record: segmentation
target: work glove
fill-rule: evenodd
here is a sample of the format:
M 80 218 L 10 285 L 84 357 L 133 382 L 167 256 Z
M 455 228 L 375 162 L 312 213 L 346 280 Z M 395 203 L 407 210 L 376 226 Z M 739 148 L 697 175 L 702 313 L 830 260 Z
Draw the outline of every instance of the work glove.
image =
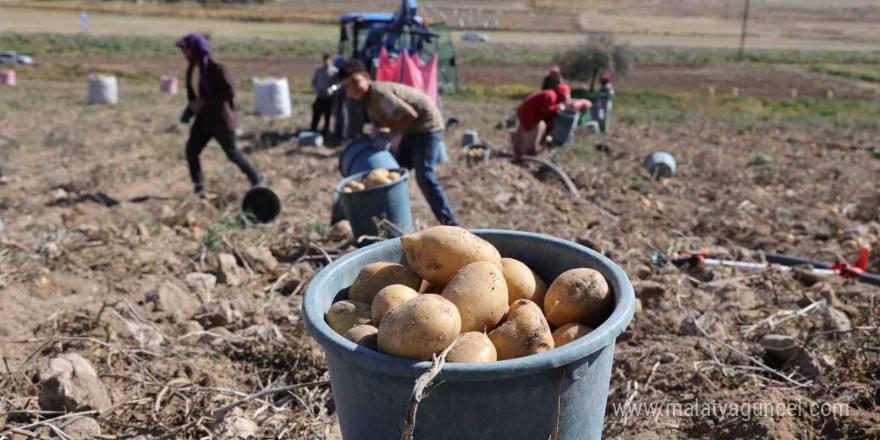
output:
M 184 124 L 188 124 L 194 115 L 194 113 L 188 106 L 182 113 L 180 117 L 180 123 Z

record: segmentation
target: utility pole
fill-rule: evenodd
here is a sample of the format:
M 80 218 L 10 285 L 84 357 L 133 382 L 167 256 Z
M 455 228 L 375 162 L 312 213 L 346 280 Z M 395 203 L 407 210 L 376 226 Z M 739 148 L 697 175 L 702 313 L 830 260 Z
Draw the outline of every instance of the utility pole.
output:
M 746 36 L 748 16 L 749 14 L 749 6 L 750 0 L 745 0 L 745 5 L 743 17 L 741 37 L 739 53 L 739 60 L 743 62 L 744 56 L 744 51 Z

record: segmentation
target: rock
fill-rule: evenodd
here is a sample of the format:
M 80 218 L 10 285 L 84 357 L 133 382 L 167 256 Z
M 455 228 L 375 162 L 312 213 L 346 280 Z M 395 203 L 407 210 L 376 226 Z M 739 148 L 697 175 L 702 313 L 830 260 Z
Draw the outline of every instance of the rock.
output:
M 833 307 L 827 307 L 825 315 L 825 323 L 826 329 L 834 331 L 845 332 L 852 330 L 853 327 L 850 318 L 844 312 Z
M 178 336 L 177 342 L 187 346 L 195 346 L 203 335 L 204 328 L 202 326 L 198 321 L 190 320 L 177 324 L 176 328 Z
M 333 241 L 340 241 L 349 240 L 353 238 L 353 230 L 349 221 L 347 220 L 341 220 L 333 225 L 329 234 L 329 238 Z
M 43 246 L 43 251 L 48 259 L 52 260 L 56 259 L 61 256 L 63 252 L 56 242 L 49 242 Z
M 768 334 L 761 338 L 759 342 L 764 348 L 767 354 L 779 361 L 785 363 L 794 363 L 809 360 L 810 356 L 802 347 L 800 343 L 794 338 L 788 335 Z
M 220 300 L 206 306 L 202 306 L 195 318 L 204 328 L 221 327 L 225 327 L 229 325 L 241 318 L 241 314 L 234 312 L 228 300 Z
M 154 304 L 154 312 L 164 313 L 166 316 L 179 311 L 184 319 L 188 319 L 194 315 L 199 309 L 200 303 L 196 297 L 186 292 L 175 284 L 169 281 L 165 281 L 157 288 L 147 293 L 145 297 L 145 301 Z
M 813 268 L 810 264 L 800 265 L 794 266 L 791 272 L 794 279 L 798 281 L 803 285 L 807 287 L 810 287 L 819 283 L 820 279 L 818 275 L 813 272 Z
M 58 426 L 71 440 L 91 440 L 96 438 L 101 435 L 101 428 L 99 424 L 95 419 L 88 417 L 79 417 L 69 422 Z
M 665 292 L 665 287 L 661 282 L 642 280 L 635 280 L 633 283 L 637 296 L 643 298 L 654 298 L 663 296 Z
M 212 300 L 212 293 L 217 281 L 217 277 L 213 274 L 194 272 L 193 273 L 187 274 L 184 279 L 188 287 L 197 294 L 202 304 L 209 304 Z
M 111 400 L 105 387 L 88 361 L 75 353 L 65 353 L 52 358 L 40 369 L 39 374 L 41 385 L 39 405 L 42 410 L 49 411 L 62 411 L 73 412 L 94 409 L 104 409 L 111 406 Z
M 245 249 L 243 253 L 244 258 L 254 271 L 262 273 L 271 273 L 277 268 L 278 263 L 268 248 L 252 246 Z
M 256 438 L 258 429 L 257 424 L 251 420 L 246 418 L 242 415 L 237 413 L 228 417 L 225 423 L 225 428 L 222 433 L 221 438 L 233 440 L 233 439 L 248 440 L 246 439 Z
M 678 359 L 677 355 L 671 352 L 665 352 L 660 354 L 659 359 L 660 363 L 666 364 L 674 362 Z
M 138 235 L 139 235 L 142 241 L 144 241 L 148 240 L 151 236 L 152 235 L 146 225 L 142 223 L 138 223 L 137 226 Z
M 635 308 L 634 313 L 635 317 L 641 315 L 643 309 L 642 306 L 642 302 L 640 298 L 636 298 Z
M 218 254 L 218 280 L 227 285 L 234 287 L 241 286 L 243 275 L 240 268 L 237 264 L 235 257 L 229 254 Z

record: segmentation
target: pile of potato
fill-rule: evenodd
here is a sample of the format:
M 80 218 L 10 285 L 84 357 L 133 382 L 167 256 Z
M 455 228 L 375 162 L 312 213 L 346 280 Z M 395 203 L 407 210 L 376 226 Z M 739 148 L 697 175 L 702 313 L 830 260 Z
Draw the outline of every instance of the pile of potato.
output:
M 381 185 L 391 183 L 401 178 L 401 174 L 397 171 L 391 171 L 387 169 L 375 169 L 368 174 L 363 180 L 362 182 L 352 181 L 349 182 L 343 187 L 342 192 L 349 193 L 359 191 Z
M 462 228 L 447 226 L 437 226 L 402 237 L 402 245 L 409 267 L 389 262 L 372 263 L 363 268 L 348 290 L 348 299 L 334 303 L 326 315 L 327 322 L 333 330 L 359 345 L 395 356 L 427 361 L 448 347 L 459 334 L 464 335 L 446 356 L 449 362 L 489 362 L 533 355 L 567 344 L 587 334 L 606 319 L 612 308 L 613 296 L 604 277 L 598 272 L 589 268 L 572 269 L 561 274 L 549 286 L 525 264 L 515 259 L 503 258 L 491 244 Z
M 473 148 L 469 148 L 467 151 L 467 155 L 473 158 L 477 158 L 484 157 L 488 149 L 479 147 L 475 147 Z

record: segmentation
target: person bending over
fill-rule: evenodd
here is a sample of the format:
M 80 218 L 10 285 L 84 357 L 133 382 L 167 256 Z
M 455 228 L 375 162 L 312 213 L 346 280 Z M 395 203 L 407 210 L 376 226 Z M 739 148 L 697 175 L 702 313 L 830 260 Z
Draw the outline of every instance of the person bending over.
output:
M 415 169 L 417 183 L 439 222 L 445 225 L 459 225 L 451 206 L 435 172 L 435 164 L 440 153 L 440 145 L 444 128 L 443 116 L 438 108 L 425 93 L 403 84 L 387 82 L 374 82 L 363 64 L 355 59 L 343 63 L 339 70 L 339 79 L 350 98 L 361 100 L 372 123 L 382 131 L 389 131 L 403 136 L 396 155 L 400 165 L 408 169 Z

